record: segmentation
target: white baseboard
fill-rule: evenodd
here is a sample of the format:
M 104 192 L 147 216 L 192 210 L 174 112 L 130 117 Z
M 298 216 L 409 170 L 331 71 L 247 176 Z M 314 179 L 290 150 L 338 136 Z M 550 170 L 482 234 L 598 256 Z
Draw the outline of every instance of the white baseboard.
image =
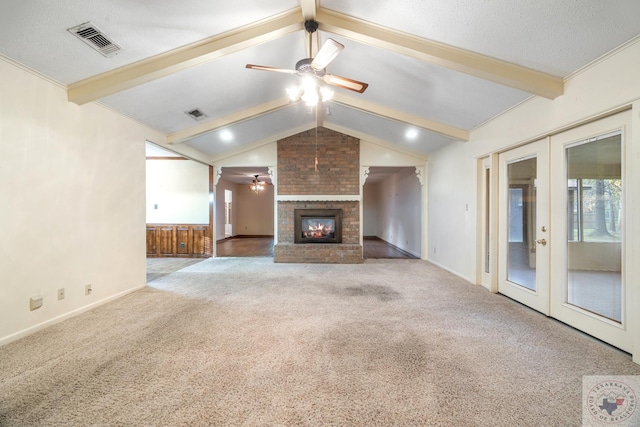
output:
M 476 285 L 475 281 L 474 281 L 467 277 L 462 275 L 461 274 L 442 265 L 429 259 L 424 260 L 462 279 L 470 283 L 471 284 Z
M 0 346 L 2 346 L 18 340 L 69 318 L 74 317 L 92 309 L 122 297 L 126 295 L 144 288 L 148 285 L 145 284 L 140 286 L 127 290 L 71 311 L 55 317 L 46 321 L 33 326 L 0 339 Z

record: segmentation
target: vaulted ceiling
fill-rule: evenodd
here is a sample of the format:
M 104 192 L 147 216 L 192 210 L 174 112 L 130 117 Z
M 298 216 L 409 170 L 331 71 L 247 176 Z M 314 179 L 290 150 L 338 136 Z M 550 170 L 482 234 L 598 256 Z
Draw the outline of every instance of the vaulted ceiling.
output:
M 640 34 L 640 3 L 636 0 L 601 1 L 514 0 L 373 0 L 365 2 L 354 0 L 237 0 L 226 2 L 208 0 L 135 2 L 118 0 L 26 0 L 0 2 L 0 53 L 66 86 L 69 101 L 80 105 L 96 101 L 163 132 L 178 152 L 182 145 L 197 149 L 212 162 L 232 153 L 321 125 L 347 134 L 426 155 L 455 141 L 468 141 L 470 131 L 530 97 L 539 96 L 551 100 L 563 95 L 565 79 Z M 314 55 L 329 37 L 346 46 L 326 71 L 370 84 L 363 94 L 336 88 L 334 98 L 316 112 L 300 102 L 289 102 L 285 89 L 299 80 L 295 75 L 246 69 L 247 63 L 292 69 L 298 60 Z M 87 22 L 104 34 L 120 51 L 106 58 L 66 30 Z M 303 29 L 306 19 L 318 22 L 309 53 L 309 34 Z M 184 112 L 198 109 L 206 116 L 197 121 Z

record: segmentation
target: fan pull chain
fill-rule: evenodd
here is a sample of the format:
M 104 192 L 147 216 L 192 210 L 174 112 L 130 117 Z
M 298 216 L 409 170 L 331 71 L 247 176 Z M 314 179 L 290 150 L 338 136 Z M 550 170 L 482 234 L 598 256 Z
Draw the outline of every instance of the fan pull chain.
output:
M 318 141 L 318 106 L 316 104 L 316 117 L 315 138 L 315 159 L 314 166 L 315 172 L 318 172 L 318 151 L 317 147 Z M 309 54 L 312 58 L 313 57 L 312 46 L 312 32 L 309 32 Z
M 315 172 L 318 172 L 318 107 L 316 104 L 316 117 L 315 138 Z

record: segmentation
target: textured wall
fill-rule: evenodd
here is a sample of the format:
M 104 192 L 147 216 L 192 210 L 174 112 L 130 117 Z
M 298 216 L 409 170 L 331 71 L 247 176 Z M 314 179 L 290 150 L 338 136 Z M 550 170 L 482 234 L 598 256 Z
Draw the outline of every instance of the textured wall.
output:
M 165 141 L 164 135 L 95 103 L 78 106 L 67 101 L 66 90 L 0 58 L 0 74 L 5 84 L 0 84 L 0 204 L 0 234 L 5 244 L 0 246 L 0 345 L 145 286 L 145 140 Z M 44 305 L 35 311 L 29 311 L 30 297 L 41 297 Z M 57 291 L 65 288 L 65 299 L 58 300 Z M 84 289 L 90 283 L 94 292 L 87 296 Z

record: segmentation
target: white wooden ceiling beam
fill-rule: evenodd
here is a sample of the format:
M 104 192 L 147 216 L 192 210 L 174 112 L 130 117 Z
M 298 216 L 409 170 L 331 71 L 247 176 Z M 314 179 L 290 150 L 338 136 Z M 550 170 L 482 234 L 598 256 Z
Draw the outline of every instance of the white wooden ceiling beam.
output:
M 318 51 L 319 46 L 319 40 L 318 31 L 310 35 L 305 31 L 303 33 L 305 50 L 306 52 L 307 58 L 313 58 Z M 302 17 L 303 21 L 312 20 L 316 21 L 317 4 L 317 0 L 300 0 L 300 6 L 302 13 Z
M 442 66 L 546 98 L 553 99 L 563 94 L 564 90 L 564 79 L 476 53 L 429 40 L 360 20 L 343 14 L 322 8 L 317 8 L 316 19 L 319 23 L 319 29 L 349 38 L 362 43 L 385 49 Z
M 200 124 L 184 130 L 171 133 L 167 135 L 167 142 L 170 144 L 177 144 L 196 137 L 216 130 L 225 127 L 258 117 L 265 114 L 271 113 L 291 105 L 289 97 L 285 97 L 272 101 L 222 117 L 204 122 Z
M 469 131 L 441 123 L 403 112 L 398 111 L 385 106 L 366 101 L 359 97 L 358 98 L 349 96 L 336 92 L 333 97 L 332 101 L 356 109 L 388 119 L 418 127 L 461 141 L 469 141 Z
M 412 126 L 416 126 L 451 138 L 465 142 L 469 140 L 469 131 L 451 126 L 410 114 L 402 112 L 374 103 L 366 101 L 359 97 L 354 97 L 335 92 L 332 101 L 342 105 Z M 223 117 L 205 122 L 184 130 L 172 133 L 167 135 L 167 142 L 172 145 L 181 143 L 204 134 L 276 111 L 292 104 L 288 97 L 284 97 Z M 324 110 L 319 110 L 315 122 L 317 126 L 324 126 Z
M 275 39 L 303 28 L 303 24 L 300 18 L 302 12 L 300 8 L 295 8 L 287 12 L 268 19 L 246 26 L 137 62 L 69 85 L 67 92 L 69 101 L 81 105 L 104 97 L 148 82 L 243 49 Z
M 302 13 L 303 20 L 315 20 L 316 16 L 317 6 L 316 0 L 300 0 L 300 6 Z

